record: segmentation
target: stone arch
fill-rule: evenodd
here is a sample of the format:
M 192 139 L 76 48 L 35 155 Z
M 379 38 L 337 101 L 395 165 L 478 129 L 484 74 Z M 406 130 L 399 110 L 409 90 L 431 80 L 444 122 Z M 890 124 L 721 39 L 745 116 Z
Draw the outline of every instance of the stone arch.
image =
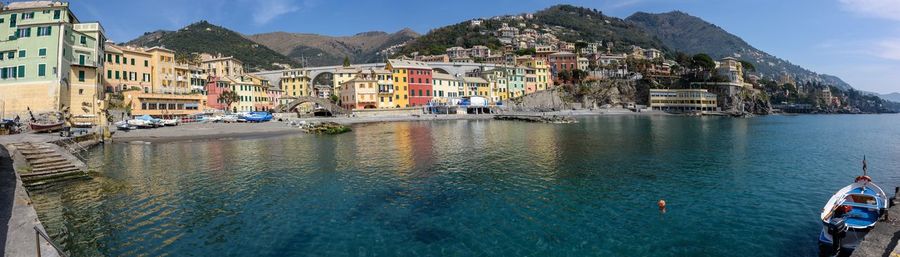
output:
M 278 109 L 279 112 L 293 112 L 300 104 L 307 103 L 314 103 L 325 109 L 329 111 L 333 114 L 345 114 L 349 113 L 347 110 L 335 104 L 328 99 L 313 97 L 296 97 L 295 100 L 287 104 L 281 105 Z
M 444 74 L 453 75 L 453 74 L 442 68 L 434 68 L 432 69 L 436 72 L 439 72 Z

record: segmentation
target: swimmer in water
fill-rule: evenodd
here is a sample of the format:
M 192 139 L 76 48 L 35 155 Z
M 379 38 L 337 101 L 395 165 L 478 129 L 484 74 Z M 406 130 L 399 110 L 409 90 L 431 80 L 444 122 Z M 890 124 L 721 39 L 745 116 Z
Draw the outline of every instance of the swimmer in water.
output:
M 666 211 L 666 203 L 664 199 L 660 199 L 657 204 L 658 204 L 659 210 L 661 213 L 665 213 Z

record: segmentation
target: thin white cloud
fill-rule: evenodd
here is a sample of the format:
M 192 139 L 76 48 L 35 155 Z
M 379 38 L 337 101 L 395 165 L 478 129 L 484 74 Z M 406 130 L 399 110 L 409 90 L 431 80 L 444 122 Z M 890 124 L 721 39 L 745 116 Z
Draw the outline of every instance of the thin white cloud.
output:
M 253 8 L 252 14 L 254 23 L 257 25 L 264 25 L 270 22 L 276 18 L 283 15 L 298 11 L 300 10 L 301 5 L 308 6 L 308 3 L 297 3 L 286 0 L 260 0 L 252 2 Z
M 880 41 L 876 43 L 877 49 L 873 54 L 881 58 L 900 61 L 900 38 L 896 38 L 890 39 Z
M 640 3 L 643 1 L 641 0 L 626 0 L 622 1 L 616 2 L 608 6 L 608 8 L 615 9 L 622 8 L 635 5 Z
M 887 19 L 900 21 L 900 0 L 839 0 L 839 1 L 844 9 L 869 17 Z

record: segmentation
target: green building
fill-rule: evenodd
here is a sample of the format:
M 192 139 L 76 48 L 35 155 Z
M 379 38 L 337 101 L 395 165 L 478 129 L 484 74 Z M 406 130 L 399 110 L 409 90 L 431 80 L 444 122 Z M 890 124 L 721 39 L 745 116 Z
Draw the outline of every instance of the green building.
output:
M 12 2 L 0 9 L 0 112 L 0 116 L 11 117 L 18 115 L 27 118 L 27 109 L 37 112 L 67 110 L 74 116 L 98 116 L 104 105 L 104 95 L 99 74 L 103 67 L 103 44 L 106 40 L 102 26 L 96 22 L 81 23 L 71 11 L 68 3 L 53 1 Z

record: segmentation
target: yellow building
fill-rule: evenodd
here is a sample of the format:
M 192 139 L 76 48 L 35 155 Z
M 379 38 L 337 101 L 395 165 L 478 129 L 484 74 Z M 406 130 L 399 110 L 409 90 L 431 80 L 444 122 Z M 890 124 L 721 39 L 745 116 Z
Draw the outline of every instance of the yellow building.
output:
M 282 72 L 281 81 L 281 89 L 284 93 L 284 96 L 297 97 L 308 96 L 312 96 L 312 88 L 310 88 L 310 82 L 309 71 L 305 69 L 290 69 Z
M 336 69 L 334 73 L 332 78 L 333 82 L 332 92 L 340 98 L 341 87 L 344 83 L 354 78 L 360 70 L 355 68 L 347 67 L 343 67 Z
M 150 64 L 151 54 L 147 52 L 143 48 L 128 46 L 118 46 L 111 43 L 105 43 L 106 58 L 103 72 L 105 77 L 104 84 L 107 91 L 113 92 L 117 92 L 133 88 L 137 88 L 145 92 L 153 91 L 151 78 L 152 70 Z
M 205 69 L 207 74 L 211 76 L 218 77 L 239 76 L 244 74 L 243 63 L 239 60 L 231 56 L 225 57 L 220 55 L 214 56 L 207 54 L 201 54 L 201 67 Z
M 392 75 L 390 71 L 378 69 L 372 69 L 375 75 L 377 80 L 378 90 L 378 108 L 383 109 L 389 108 L 393 108 L 397 105 L 394 104 L 394 87 Z
M 486 95 L 489 88 L 489 82 L 483 78 L 477 77 L 463 77 L 463 81 L 464 85 L 463 90 L 461 93 L 463 97 L 477 96 L 481 96 Z
M 411 74 L 410 69 L 418 72 L 425 71 L 429 72 L 428 84 L 431 84 L 430 78 L 431 68 L 422 62 L 394 59 L 390 59 L 387 63 L 385 69 L 391 72 L 391 77 L 393 78 L 394 94 L 393 102 L 395 107 L 400 108 L 410 107 L 410 103 L 409 94 L 410 90 Z
M 191 89 L 191 85 L 190 81 L 191 71 L 190 64 L 186 63 L 175 62 L 174 69 L 174 79 L 175 87 L 180 89 L 183 88 L 187 89 Z
M 390 60 L 388 62 L 386 68 L 390 72 L 393 79 L 394 91 L 393 105 L 398 108 L 404 107 L 408 107 L 409 105 L 408 86 L 409 88 L 408 80 L 409 78 L 408 69 L 397 67 L 393 67 Z
M 650 106 L 652 110 L 673 111 L 717 111 L 718 109 L 716 94 L 710 93 L 705 89 L 650 89 Z
M 340 86 L 341 92 L 339 95 L 340 102 L 342 107 L 348 109 L 373 109 L 378 107 L 378 98 L 379 88 L 377 75 L 374 70 L 363 70 L 354 75 L 352 79 L 346 81 Z
M 153 47 L 146 50 L 151 54 L 150 64 L 152 72 L 151 75 L 151 82 L 154 88 L 151 92 L 160 93 L 190 93 L 190 87 L 176 87 L 175 80 L 176 80 L 175 71 L 175 51 L 160 47 Z
M 533 69 L 534 73 L 535 82 L 534 83 L 535 87 L 534 91 L 540 91 L 548 89 L 550 84 L 550 73 L 549 66 L 546 59 L 539 58 L 527 56 L 523 56 L 516 59 L 516 65 L 523 66 L 528 68 Z

